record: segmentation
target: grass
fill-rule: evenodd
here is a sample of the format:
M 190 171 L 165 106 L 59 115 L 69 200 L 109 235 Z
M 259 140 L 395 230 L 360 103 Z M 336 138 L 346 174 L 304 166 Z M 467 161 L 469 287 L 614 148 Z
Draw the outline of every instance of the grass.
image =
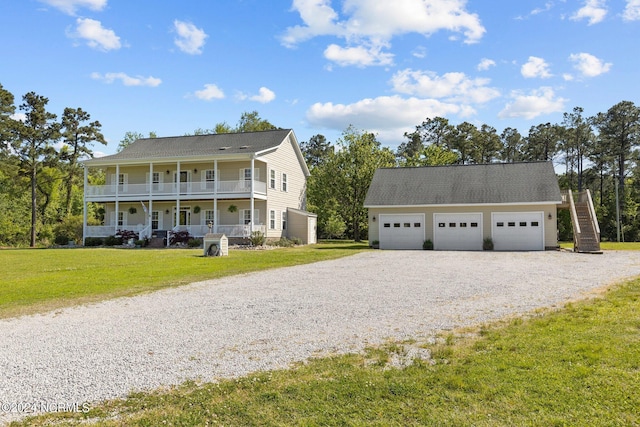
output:
M 107 402 L 94 406 L 86 413 L 58 413 L 25 420 L 15 426 L 98 424 L 108 426 L 131 425 L 150 425 L 305 426 L 343 425 L 362 426 L 513 426 L 631 426 L 640 424 L 640 278 L 614 288 L 600 298 L 572 303 L 562 310 L 534 313 L 529 316 L 443 336 L 433 344 L 422 345 L 416 342 L 394 343 L 360 354 L 317 359 L 287 370 L 259 373 L 238 379 L 204 384 L 187 383 L 169 390 L 133 394 L 126 399 Z M 390 367 L 389 360 L 407 356 L 408 348 L 425 346 L 432 356 L 429 360 L 417 359 L 403 369 Z
M 163 288 L 177 286 L 197 281 L 274 268 L 297 265 L 347 256 L 368 248 L 366 243 L 342 242 L 333 242 L 306 246 L 263 251 L 230 250 L 228 257 L 211 258 L 202 256 L 202 250 L 177 249 L 145 250 L 98 248 L 54 249 L 16 249 L 0 250 L 0 268 L 3 273 L 0 285 L 0 318 L 46 311 L 83 303 L 92 302 L 123 296 L 128 296 Z
M 640 242 L 601 242 L 600 246 L 602 250 L 615 250 L 636 251 L 640 251 Z M 559 247 L 566 249 L 573 249 L 573 242 L 561 242 Z

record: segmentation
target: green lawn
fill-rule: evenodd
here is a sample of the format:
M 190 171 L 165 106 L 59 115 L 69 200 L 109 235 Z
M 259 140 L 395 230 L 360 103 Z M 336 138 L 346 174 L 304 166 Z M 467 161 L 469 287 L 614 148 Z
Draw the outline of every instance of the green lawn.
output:
M 601 242 L 601 250 L 625 250 L 640 251 L 640 242 Z M 565 249 L 573 249 L 573 242 L 561 242 L 560 246 Z
M 202 250 L 178 249 L 166 249 L 158 250 L 136 249 L 83 248 L 71 249 L 14 249 L 0 250 L 0 268 L 3 272 L 0 284 L 0 318 L 45 311 L 76 304 L 101 300 L 121 296 L 127 296 L 167 287 L 182 285 L 196 281 L 267 269 L 308 263 L 346 256 L 367 249 L 366 243 L 355 243 L 333 242 L 329 243 L 264 251 L 230 250 L 228 257 L 202 257 Z
M 614 288 L 601 298 L 571 304 L 563 309 L 442 336 L 436 344 L 425 345 L 431 352 L 431 360 L 418 360 L 403 369 L 390 367 L 388 362 L 395 355 L 405 355 L 407 347 L 418 343 L 392 343 L 382 348 L 371 349 L 365 354 L 318 359 L 287 370 L 261 373 L 234 380 L 203 384 L 188 383 L 170 390 L 133 394 L 127 399 L 95 405 L 86 413 L 53 414 L 23 421 L 25 426 L 96 424 L 109 426 L 132 425 L 148 426 L 163 425 L 197 426 L 206 425 L 244 426 L 366 426 L 640 426 L 640 278 Z

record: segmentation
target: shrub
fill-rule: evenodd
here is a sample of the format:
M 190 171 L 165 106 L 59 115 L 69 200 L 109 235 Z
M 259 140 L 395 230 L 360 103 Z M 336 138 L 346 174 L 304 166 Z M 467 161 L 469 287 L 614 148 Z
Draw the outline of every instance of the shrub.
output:
M 139 239 L 138 233 L 135 232 L 130 230 L 118 230 L 115 236 L 119 238 L 120 238 L 121 242 L 127 242 L 131 239 L 134 239 L 134 241 Z
M 101 246 L 104 242 L 102 238 L 96 237 L 86 237 L 85 240 L 84 246 L 86 247 L 90 247 Z
M 433 242 L 429 239 L 428 239 L 423 242 L 423 249 L 426 250 L 433 250 L 434 248 Z
M 185 230 L 186 231 L 170 231 L 169 237 L 169 241 L 170 245 L 183 244 L 188 244 L 189 240 L 193 237 L 189 234 L 189 232 Z
M 253 246 L 262 246 L 266 243 L 266 238 L 265 234 L 259 231 L 253 231 L 250 237 L 250 241 Z
M 492 250 L 494 249 L 494 245 L 492 239 L 493 238 L 488 237 L 483 240 L 483 250 Z
M 79 215 L 66 217 L 53 228 L 53 239 L 55 244 L 60 245 L 67 245 L 69 241 L 79 242 L 82 238 L 83 226 L 83 218 Z
M 145 239 L 140 239 L 142 240 L 137 240 L 135 241 L 135 245 L 141 247 L 145 247 L 147 244 L 147 240 Z
M 114 236 L 109 236 L 104 239 L 104 245 L 107 246 L 112 246 L 121 245 L 122 243 L 122 239 L 118 237 Z
M 298 237 L 292 237 L 290 240 L 292 241 L 294 245 L 302 245 L 303 243 L 302 239 Z
M 196 248 L 201 247 L 203 243 L 202 239 L 194 238 L 190 238 L 187 243 L 188 247 L 192 248 Z
M 281 247 L 290 247 L 294 245 L 294 243 L 292 240 L 288 239 L 285 237 L 281 237 L 279 240 L 275 241 L 269 243 L 269 245 Z

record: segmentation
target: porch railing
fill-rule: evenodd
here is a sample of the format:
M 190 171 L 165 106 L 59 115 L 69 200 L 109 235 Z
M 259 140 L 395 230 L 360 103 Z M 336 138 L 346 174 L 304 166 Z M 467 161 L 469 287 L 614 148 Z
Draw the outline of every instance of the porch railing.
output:
M 250 181 L 240 180 L 233 181 L 197 182 L 177 183 L 156 183 L 113 185 L 89 185 L 87 188 L 87 197 L 115 197 L 117 188 L 117 195 L 125 197 L 148 197 L 149 195 L 160 196 L 195 195 L 204 195 L 211 196 L 215 191 L 219 194 L 228 194 L 232 193 L 249 194 L 251 189 Z M 254 192 L 258 193 L 265 194 L 267 189 L 267 183 L 262 181 L 254 181 Z M 214 187 L 217 183 L 217 189 Z
M 114 235 L 118 229 L 135 231 L 137 233 L 145 232 L 147 227 L 141 226 L 135 226 L 131 225 L 115 227 L 113 224 L 109 226 L 87 226 L 86 231 L 86 237 L 106 237 Z M 251 226 L 242 224 L 234 225 L 220 225 L 216 228 L 218 233 L 224 233 L 227 237 L 246 238 L 251 236 Z M 189 226 L 179 226 L 174 228 L 175 231 L 188 231 L 193 237 L 202 237 L 210 231 L 207 225 L 191 225 Z M 254 225 L 253 230 L 266 233 L 266 225 Z

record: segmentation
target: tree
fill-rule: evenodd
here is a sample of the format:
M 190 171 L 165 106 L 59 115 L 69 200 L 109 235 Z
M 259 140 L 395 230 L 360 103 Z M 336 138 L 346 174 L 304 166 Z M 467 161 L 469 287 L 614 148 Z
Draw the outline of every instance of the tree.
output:
M 623 101 L 611 107 L 606 113 L 599 113 L 595 119 L 595 124 L 599 131 L 599 136 L 603 141 L 614 160 L 620 195 L 620 203 L 619 207 L 622 214 L 621 222 L 626 220 L 625 215 L 626 195 L 625 188 L 627 168 L 633 152 L 640 142 L 640 109 L 629 101 Z
M 117 147 L 117 152 L 121 151 L 132 143 L 139 139 L 143 139 L 145 138 L 143 134 L 137 132 L 127 131 Z M 156 132 L 150 130 L 148 138 L 157 138 Z
M 311 137 L 308 142 L 302 142 L 300 145 L 301 150 L 308 166 L 312 168 L 320 166 L 328 160 L 330 153 L 333 153 L 334 149 L 330 142 L 326 140 L 325 136 L 318 134 Z
M 395 166 L 395 155 L 390 149 L 381 147 L 374 134 L 370 133 L 357 131 L 351 126 L 343 132 L 342 138 L 338 142 L 339 149 L 325 166 L 325 175 L 328 180 L 325 184 L 330 192 L 335 195 L 342 216 L 354 240 L 360 241 L 367 226 L 367 211 L 364 207 L 364 200 L 376 169 L 383 167 L 390 167 Z
M 11 129 L 13 121 L 11 118 L 15 111 L 14 100 L 13 94 L 3 88 L 2 84 L 0 84 L 0 150 L 4 151 L 8 148 L 8 144 L 12 136 Z
M 497 133 L 496 129 L 490 126 L 483 124 L 477 132 L 474 132 L 471 142 L 473 147 L 471 156 L 474 163 L 479 164 L 491 163 L 498 155 L 502 147 L 500 136 Z
M 471 161 L 474 149 L 474 140 L 477 136 L 478 130 L 476 126 L 468 122 L 464 122 L 457 125 L 452 132 L 449 141 L 449 148 L 458 153 L 458 160 L 460 164 L 466 164 Z
M 48 98 L 30 92 L 23 96 L 23 104 L 18 108 L 25 113 L 25 121 L 14 121 L 15 138 L 12 144 L 13 150 L 20 159 L 24 170 L 28 173 L 31 187 L 31 217 L 30 246 L 34 247 L 36 243 L 37 203 L 37 184 L 38 172 L 44 159 L 56 154 L 51 144 L 60 138 L 60 125 L 55 122 L 57 115 L 47 112 L 45 108 L 48 102 Z
M 60 156 L 62 160 L 67 162 L 67 178 L 65 184 L 66 188 L 65 209 L 67 217 L 72 214 L 71 210 L 72 190 L 80 176 L 81 171 L 77 161 L 83 157 L 93 157 L 93 151 L 89 148 L 94 142 L 98 142 L 104 145 L 108 144 L 100 131 L 102 126 L 99 121 L 90 122 L 90 114 L 81 109 L 65 108 L 62 119 L 62 135 L 65 145 L 61 151 Z
M 424 147 L 412 157 L 402 160 L 399 166 L 404 167 L 438 166 L 443 165 L 448 165 L 456 163 L 458 160 L 458 155 L 452 151 L 445 147 L 433 144 Z
M 396 155 L 400 162 L 406 161 L 411 158 L 419 154 L 426 147 L 430 145 L 434 145 L 438 147 L 445 146 L 449 143 L 449 139 L 455 128 L 450 124 L 446 118 L 438 117 L 433 118 L 428 118 L 423 121 L 421 125 L 417 126 L 415 131 L 411 133 L 404 132 L 404 137 L 410 140 L 399 145 Z
M 523 137 L 516 128 L 506 127 L 500 136 L 502 143 L 502 148 L 499 155 L 502 161 L 510 163 L 517 162 L 523 160 L 522 148 L 523 144 Z
M 242 113 L 241 117 L 234 132 L 253 132 L 257 131 L 274 130 L 278 128 L 266 120 L 261 119 L 257 111 L 253 111 L 251 112 L 246 112 Z
M 525 141 L 524 150 L 525 160 L 532 161 L 552 161 L 554 157 L 557 153 L 559 141 L 561 138 L 561 127 L 547 123 L 531 127 L 528 135 Z
M 564 113 L 563 117 L 562 142 L 562 146 L 565 156 L 566 167 L 570 175 L 570 183 L 572 184 L 573 171 L 576 170 L 577 174 L 577 185 L 578 191 L 582 191 L 583 183 L 583 170 L 584 160 L 587 156 L 593 145 L 594 136 L 591 128 L 591 124 L 582 116 L 583 110 L 581 107 L 575 107 L 572 113 Z

